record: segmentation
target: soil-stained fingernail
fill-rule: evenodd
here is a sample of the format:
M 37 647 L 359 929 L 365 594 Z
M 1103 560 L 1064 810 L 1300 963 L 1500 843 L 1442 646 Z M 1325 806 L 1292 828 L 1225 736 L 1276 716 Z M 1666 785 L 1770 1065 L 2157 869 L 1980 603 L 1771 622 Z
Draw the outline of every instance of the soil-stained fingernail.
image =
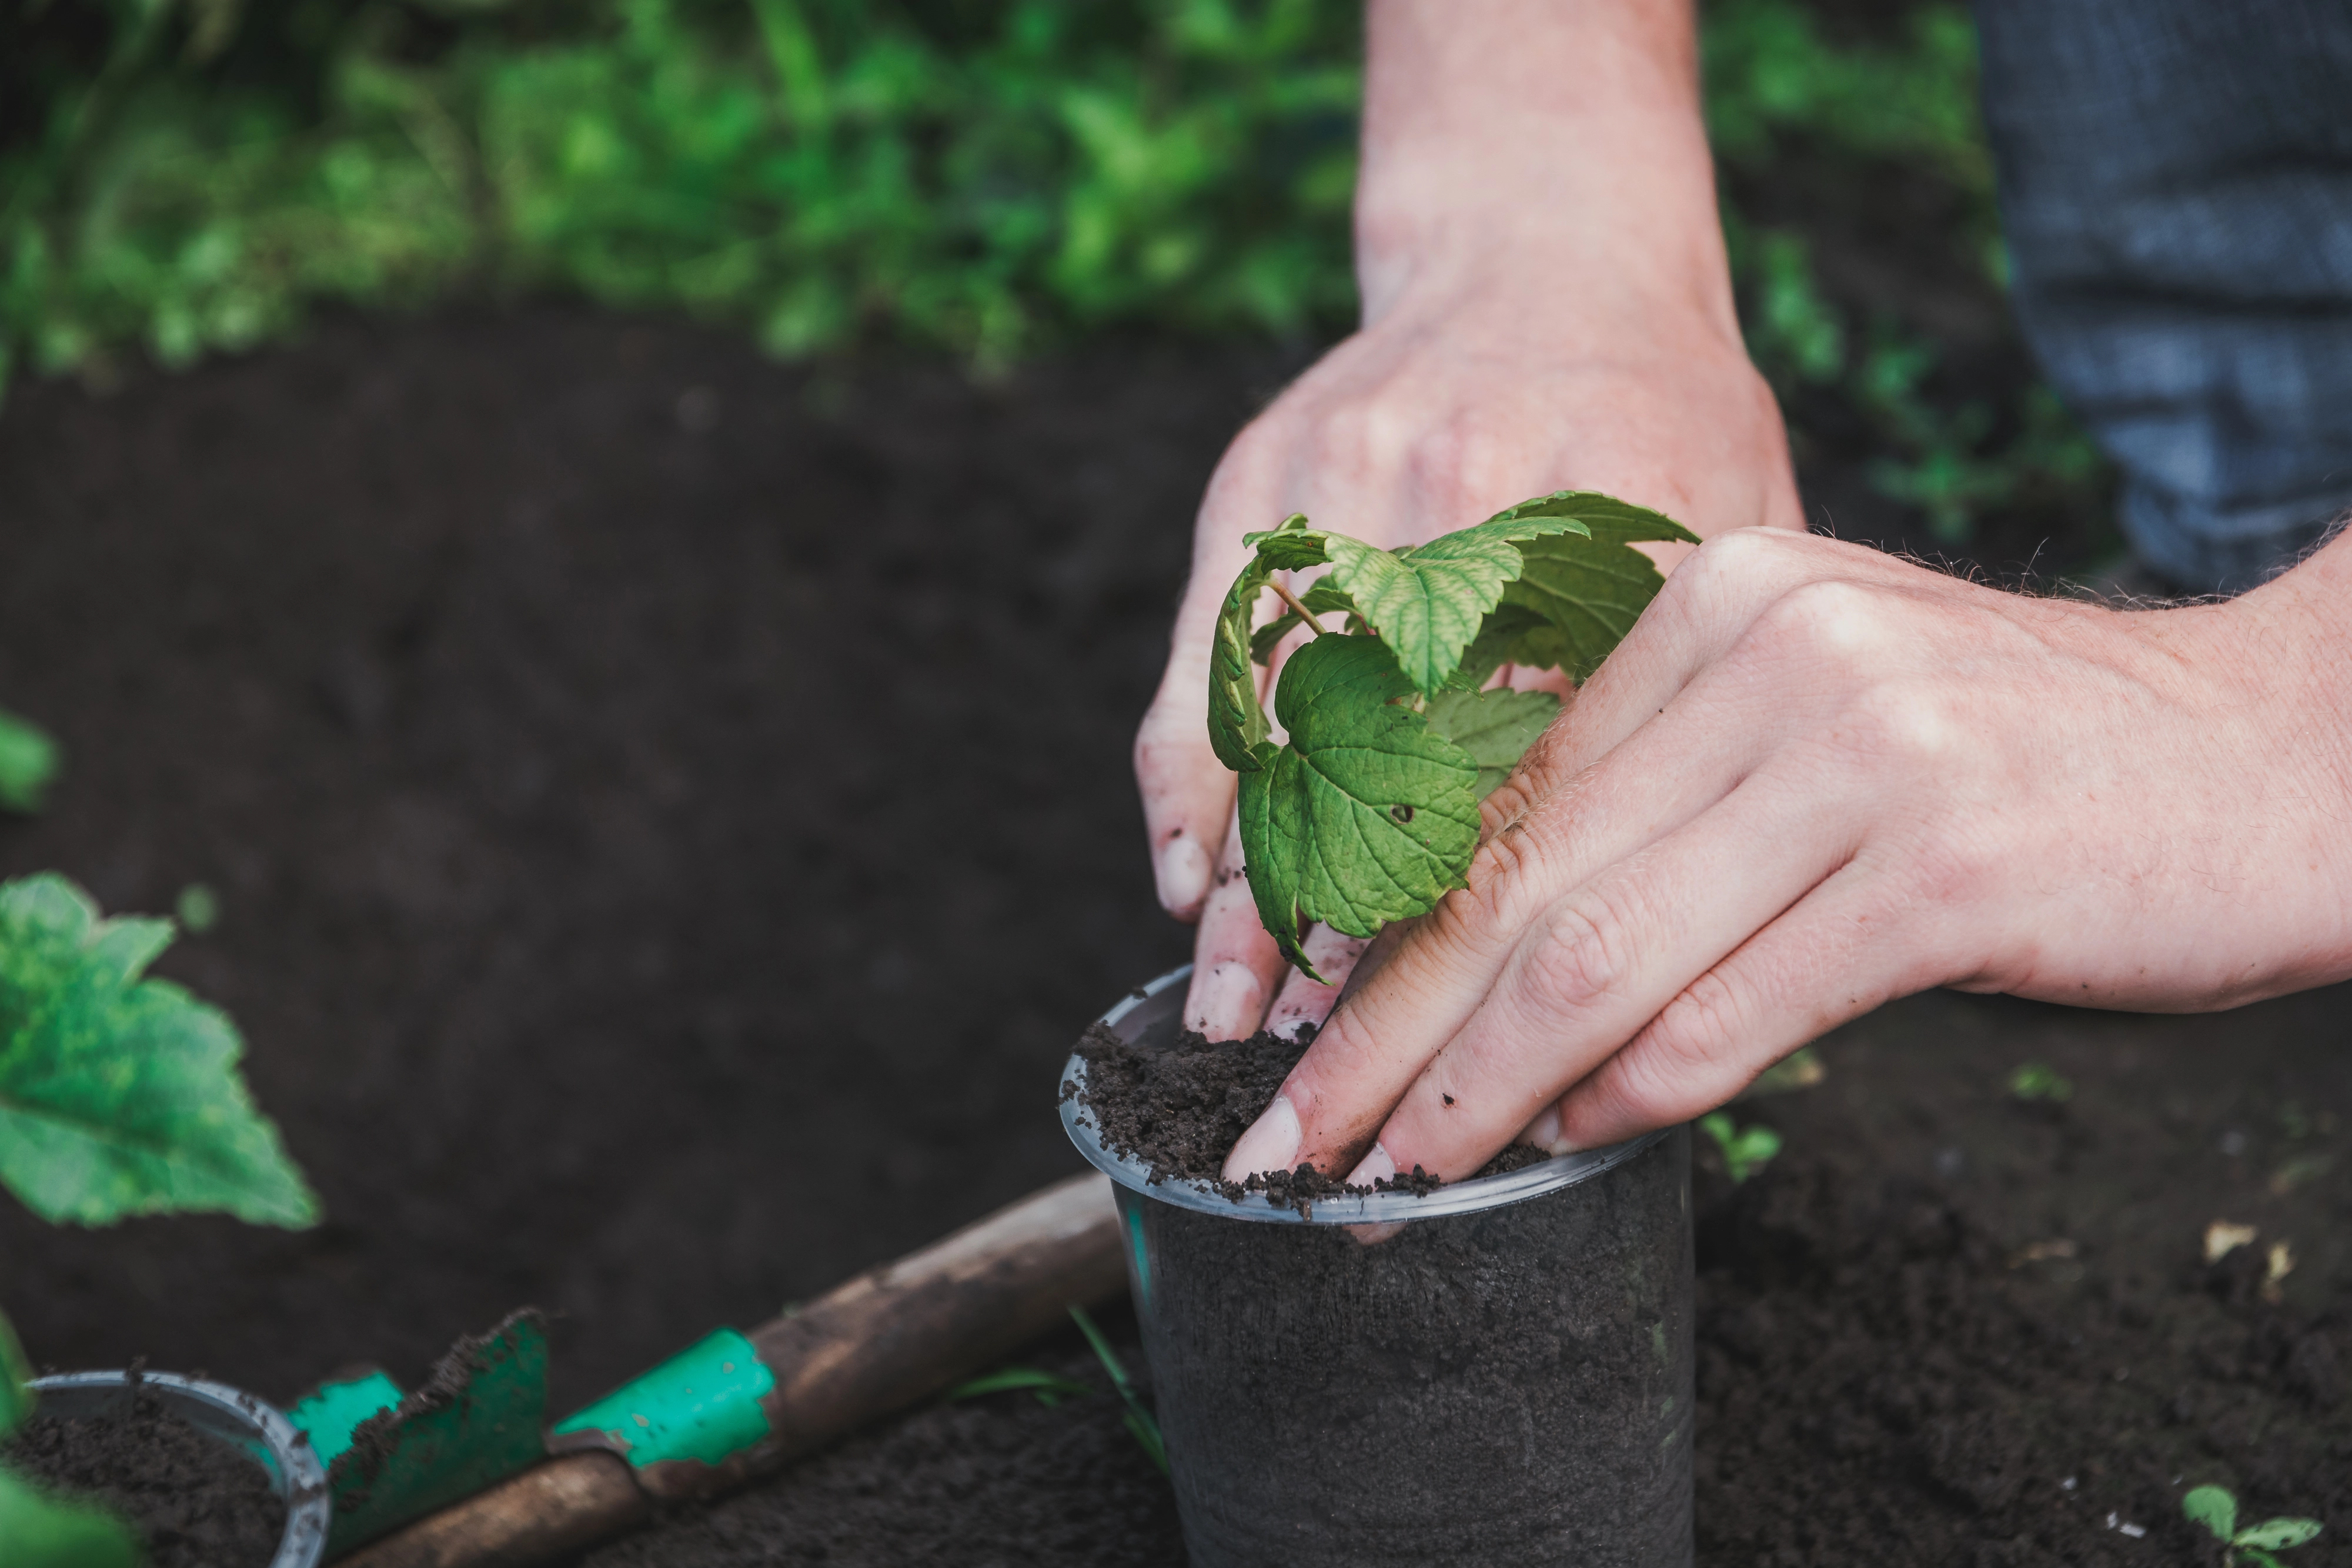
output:
M 1370 1186 L 1376 1181 L 1393 1179 L 1398 1167 L 1382 1145 L 1376 1142 L 1370 1152 L 1346 1179 L 1345 1185 L 1353 1186 Z
M 1223 1167 L 1224 1180 L 1240 1182 L 1254 1175 L 1274 1170 L 1293 1170 L 1302 1136 L 1301 1123 L 1287 1095 L 1277 1095 L 1267 1108 L 1236 1143 Z
M 1181 834 L 1163 845 L 1154 862 L 1157 894 L 1164 908 L 1172 913 L 1189 912 L 1202 902 L 1209 889 L 1213 869 L 1209 855 L 1199 841 L 1189 834 Z
M 1263 984 L 1248 965 L 1229 959 L 1215 966 L 1194 988 L 1187 1024 L 1212 1040 L 1244 1039 L 1257 1030 L 1265 1005 Z

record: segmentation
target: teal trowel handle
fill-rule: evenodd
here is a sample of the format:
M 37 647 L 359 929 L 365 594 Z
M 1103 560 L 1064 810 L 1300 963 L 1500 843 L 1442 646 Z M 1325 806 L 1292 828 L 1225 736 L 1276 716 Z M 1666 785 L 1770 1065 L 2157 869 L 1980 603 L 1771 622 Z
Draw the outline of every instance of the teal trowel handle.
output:
M 910 1256 L 856 1277 L 809 1305 L 744 1334 L 723 1330 L 554 1426 L 555 1458 L 344 1558 L 351 1568 L 527 1568 L 555 1561 L 643 1521 L 655 1500 L 702 1495 L 780 1466 L 978 1372 L 1066 1321 L 1066 1308 L 1108 1299 L 1126 1287 L 1118 1222 L 1107 1177 L 1090 1172 L 1043 1189 Z

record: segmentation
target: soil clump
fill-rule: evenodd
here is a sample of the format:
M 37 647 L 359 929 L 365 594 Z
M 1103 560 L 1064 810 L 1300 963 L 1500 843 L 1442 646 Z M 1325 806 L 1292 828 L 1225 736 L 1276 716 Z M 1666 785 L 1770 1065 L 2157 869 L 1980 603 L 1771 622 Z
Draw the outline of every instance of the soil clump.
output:
M 145 1545 L 147 1568 L 266 1568 L 285 1532 L 287 1511 L 260 1466 L 231 1446 L 194 1427 L 168 1410 L 151 1392 L 135 1395 L 130 1413 L 76 1418 L 38 1414 L 0 1448 L 9 1467 L 61 1497 L 103 1509 L 127 1522 Z
M 1283 1082 L 1313 1041 L 1311 1028 L 1294 1040 L 1262 1030 L 1242 1041 L 1210 1041 L 1198 1031 L 1183 1030 L 1166 1048 L 1129 1042 L 1097 1022 L 1082 1036 L 1076 1051 L 1088 1067 L 1086 1089 L 1065 1088 L 1097 1119 L 1105 1148 L 1150 1165 L 1153 1183 L 1171 1178 L 1208 1183 L 1232 1200 L 1262 1191 L 1276 1205 L 1309 1204 L 1319 1198 L 1396 1191 L 1423 1196 L 1445 1184 L 1421 1166 L 1366 1184 L 1350 1185 L 1309 1165 L 1252 1174 L 1240 1182 L 1223 1179 L 1223 1162 L 1239 1136 L 1269 1106 Z M 1501 1174 L 1551 1157 L 1533 1145 L 1514 1144 L 1475 1174 L 1479 1177 Z

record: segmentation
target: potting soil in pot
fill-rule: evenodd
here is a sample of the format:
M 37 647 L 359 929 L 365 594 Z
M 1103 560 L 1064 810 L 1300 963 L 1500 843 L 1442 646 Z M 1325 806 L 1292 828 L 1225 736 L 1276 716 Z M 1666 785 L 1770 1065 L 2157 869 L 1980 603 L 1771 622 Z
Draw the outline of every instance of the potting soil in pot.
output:
M 259 1464 L 222 1440 L 201 1432 L 168 1411 L 151 1395 L 141 1395 L 128 1415 L 71 1418 L 38 1415 L 0 1447 L 0 1456 L 18 1473 L 59 1495 L 105 1509 L 127 1522 L 145 1543 L 147 1568 L 265 1568 L 285 1532 L 286 1509 Z
M 1150 1166 L 1154 1178 L 1213 1181 L 1231 1197 L 1263 1190 L 1279 1203 L 1373 1189 L 1351 1186 L 1305 1166 L 1292 1172 L 1255 1173 L 1246 1182 L 1222 1181 L 1222 1165 L 1231 1146 L 1272 1101 L 1286 1075 L 1307 1051 L 1313 1037 L 1289 1040 L 1263 1030 L 1244 1041 L 1211 1041 L 1198 1032 L 1182 1031 L 1165 1048 L 1129 1043 L 1100 1023 L 1089 1028 L 1076 1049 L 1088 1068 L 1088 1084 L 1081 1096 L 1097 1121 L 1105 1147 Z M 1535 1146 L 1513 1144 L 1475 1174 L 1482 1176 L 1498 1174 L 1549 1157 Z M 1375 1185 L 1381 1190 L 1432 1191 L 1439 1183 L 1417 1168 Z

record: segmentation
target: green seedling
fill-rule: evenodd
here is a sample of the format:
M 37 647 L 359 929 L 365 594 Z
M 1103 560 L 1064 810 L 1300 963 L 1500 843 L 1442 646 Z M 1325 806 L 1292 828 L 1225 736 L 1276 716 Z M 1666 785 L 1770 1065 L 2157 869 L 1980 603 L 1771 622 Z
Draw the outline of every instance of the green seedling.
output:
M 1738 1130 L 1728 1113 L 1718 1111 L 1701 1117 L 1698 1125 L 1717 1145 L 1731 1180 L 1737 1185 L 1743 1183 L 1776 1155 L 1783 1146 L 1783 1139 L 1776 1130 L 1759 1124 Z
M 57 742 L 37 726 L 4 709 L 0 709 L 0 809 L 28 814 L 43 809 L 47 791 L 60 768 L 61 753 Z
M 1501 783 L 1559 709 L 1550 694 L 1480 689 L 1504 664 L 1559 671 L 1579 683 L 1591 675 L 1654 596 L 1664 580 L 1635 542 L 1696 539 L 1664 516 L 1597 493 L 1567 491 L 1522 502 L 1477 525 L 1416 546 L 1385 549 L 1291 517 L 1273 530 L 1244 536 L 1255 553 L 1225 596 L 1213 643 L 1209 698 L 1209 736 L 1218 758 L 1239 777 L 1239 822 L 1246 873 L 1262 922 L 1293 966 L 1320 981 L 1301 949 L 1302 928 L 1318 920 L 1349 936 L 1370 938 L 1386 923 L 1426 913 L 1465 879 L 1478 839 L 1480 801 Z M 1273 704 L 1287 738 L 1278 743 L 1260 697 L 1258 670 L 1290 632 L 1304 624 L 1313 635 L 1285 664 Z M 1284 575 L 1317 566 L 1329 569 L 1301 596 Z M 1255 622 L 1269 591 L 1282 607 L 1264 626 Z
M 1087 1385 L 1031 1367 L 1008 1367 L 957 1385 L 944 1396 L 951 1402 L 1001 1393 L 1026 1391 L 1032 1393 L 1039 1404 L 1052 1408 L 1066 1399 L 1083 1397 L 1095 1392 Z
M 2242 1560 L 2263 1568 L 2282 1568 L 2274 1552 L 2305 1544 L 2323 1531 L 2320 1521 L 2305 1518 L 2277 1517 L 2241 1529 L 2237 1526 L 2238 1503 L 2233 1494 L 2222 1487 L 2209 1484 L 2197 1487 L 2184 1496 L 2182 1505 L 2185 1517 L 2206 1527 L 2224 1546 L 2223 1564 L 2229 1568 Z
M 2072 1082 L 2045 1063 L 2031 1062 L 2017 1067 L 2007 1082 L 2008 1092 L 2016 1098 L 2027 1102 L 2063 1103 L 2071 1098 L 2074 1089 Z
M 195 1210 L 225 1211 L 250 1221 L 298 1228 L 316 1222 L 318 1207 L 270 1124 L 253 1104 L 236 1066 L 243 1044 L 228 1018 L 171 983 L 142 977 L 173 938 L 168 921 L 102 917 L 89 897 L 60 876 L 46 874 L 0 884 L 0 1185 L 49 1222 L 100 1226 L 134 1216 Z M 106 1515 L 56 1500 L 0 1469 L 0 1539 L 9 1568 L 131 1568 L 140 1553 L 128 1531 Z M 0 1319 L 0 1435 L 29 1417 L 35 1403 L 29 1369 L 5 1319 Z
M 1114 1351 L 1085 1309 L 1073 1305 L 1068 1311 L 1108 1373 L 1126 1406 L 1125 1426 L 1163 1475 L 1170 1473 L 1164 1441 L 1155 1416 L 1142 1402 Z

